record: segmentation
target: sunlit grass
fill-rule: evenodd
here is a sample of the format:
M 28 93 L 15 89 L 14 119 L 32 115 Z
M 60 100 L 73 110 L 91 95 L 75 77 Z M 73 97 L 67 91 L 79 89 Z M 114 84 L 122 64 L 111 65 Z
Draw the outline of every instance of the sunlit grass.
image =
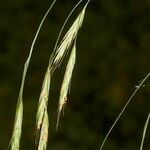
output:
M 82 25 L 87 7 L 90 1 L 90 0 L 87 1 L 70 27 L 62 39 L 60 39 L 60 38 L 67 23 L 69 19 L 72 14 L 83 0 L 80 0 L 74 7 L 67 17 L 59 33 L 55 43 L 54 48 L 50 56 L 49 62 L 45 75 L 43 82 L 39 99 L 39 100 L 36 117 L 36 141 L 35 139 L 37 149 L 40 150 L 46 150 L 47 148 L 49 131 L 49 123 L 48 110 L 47 110 L 49 98 L 50 89 L 50 85 L 52 78 L 52 76 L 56 68 L 61 65 L 61 63 L 67 54 L 69 54 L 69 57 L 66 68 L 62 84 L 60 91 L 60 94 L 58 104 L 58 113 L 56 117 L 57 119 L 56 128 L 57 130 L 60 120 L 60 116 L 63 109 L 67 102 L 67 97 L 73 72 L 74 66 L 75 66 L 77 49 L 76 48 L 77 36 L 80 29 Z M 30 50 L 29 55 L 25 63 L 23 73 L 17 105 L 13 132 L 9 147 L 12 150 L 19 150 L 20 148 L 20 142 L 22 130 L 23 114 L 23 93 L 25 80 L 34 47 L 36 41 L 42 26 L 46 18 L 56 1 L 56 0 L 53 1 L 53 2 L 42 19 L 42 20 L 38 28 L 32 43 Z M 105 137 L 100 147 L 100 150 L 102 150 L 106 141 L 108 138 L 111 132 L 122 115 L 135 95 L 144 84 L 150 75 L 150 73 L 149 72 L 138 86 L 137 85 L 135 90 L 129 99 L 112 125 Z M 144 127 L 143 136 L 142 138 L 140 150 L 143 150 L 143 145 L 150 117 L 150 114 L 149 114 Z

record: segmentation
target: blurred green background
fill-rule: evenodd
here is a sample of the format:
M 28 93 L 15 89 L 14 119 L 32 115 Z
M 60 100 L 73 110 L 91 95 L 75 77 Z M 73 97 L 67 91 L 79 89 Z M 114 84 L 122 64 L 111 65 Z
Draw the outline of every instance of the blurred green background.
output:
M 91 0 L 85 16 L 84 22 L 79 34 L 77 42 L 77 60 L 72 80 L 70 93 L 65 111 L 65 115 L 61 117 L 59 129 L 56 133 L 55 127 L 57 114 L 57 107 L 59 92 L 64 72 L 64 68 L 66 64 L 66 58 L 60 69 L 55 72 L 52 80 L 49 104 L 49 116 L 50 122 L 48 150 L 98 150 L 103 139 L 115 119 L 125 104 L 135 88 L 150 70 L 150 0 L 121 0 Z M 5 0 L 0 2 L 0 150 L 6 149 L 11 137 L 18 94 L 23 70 L 23 66 L 28 55 L 32 40 L 43 15 L 53 1 L 31 0 Z M 24 94 L 24 112 L 23 131 L 21 141 L 21 150 L 34 150 L 35 126 L 35 119 L 38 100 L 41 88 L 42 81 L 48 64 L 48 60 L 60 29 L 67 15 L 78 1 L 63 0 L 58 0 L 50 15 L 45 22 L 34 49 L 33 55 L 27 76 Z M 138 92 L 109 137 L 104 148 L 106 150 L 139 150 L 144 124 L 150 109 L 150 87 L 148 79 L 144 87 Z M 150 150 L 150 132 L 148 127 L 144 150 Z M 65 30 L 66 31 L 81 9 L 80 6 L 70 20 Z

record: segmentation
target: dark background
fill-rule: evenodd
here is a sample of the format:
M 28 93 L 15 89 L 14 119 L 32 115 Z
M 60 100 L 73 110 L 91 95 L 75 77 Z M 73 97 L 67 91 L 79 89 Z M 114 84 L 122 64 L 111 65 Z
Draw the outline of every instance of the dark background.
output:
M 103 139 L 115 119 L 125 104 L 135 88 L 150 70 L 150 0 L 95 0 L 91 0 L 85 16 L 84 22 L 79 34 L 77 42 L 77 59 L 71 85 L 71 90 L 65 112 L 65 116 L 61 118 L 59 129 L 56 133 L 55 126 L 56 122 L 58 98 L 66 61 L 63 63 L 61 68 L 55 72 L 52 80 L 49 104 L 49 116 L 50 122 L 48 150 L 98 150 Z M 5 0 L 0 2 L 0 149 L 6 149 L 11 137 L 18 94 L 23 70 L 23 66 L 28 55 L 32 40 L 42 17 L 52 2 L 52 0 L 12 0 Z M 21 150 L 34 150 L 34 145 L 35 119 L 38 101 L 42 82 L 48 63 L 49 56 L 53 49 L 56 38 L 63 23 L 67 15 L 78 1 L 62 0 L 58 0 L 52 11 L 44 24 L 42 30 L 36 43 L 27 76 L 24 92 L 24 108 L 23 131 L 21 141 Z M 104 149 L 109 150 L 134 150 L 139 149 L 142 136 L 143 127 L 149 111 L 149 104 L 150 92 L 149 79 L 136 95 L 114 129 L 107 141 Z M 144 150 L 150 149 L 150 142 L 149 129 L 148 127 Z M 72 17 L 64 31 L 66 31 L 81 9 L 80 6 Z

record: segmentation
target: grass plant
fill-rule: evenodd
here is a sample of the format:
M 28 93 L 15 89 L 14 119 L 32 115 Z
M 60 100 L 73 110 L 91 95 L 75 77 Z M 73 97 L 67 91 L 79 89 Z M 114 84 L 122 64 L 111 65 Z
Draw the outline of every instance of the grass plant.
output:
M 58 103 L 58 111 L 57 118 L 56 129 L 58 129 L 60 117 L 61 113 L 64 108 L 66 103 L 67 103 L 67 97 L 70 86 L 70 84 L 76 60 L 76 48 L 77 36 L 80 28 L 81 28 L 84 18 L 86 9 L 90 1 L 90 0 L 87 1 L 78 15 L 75 20 L 62 39 L 61 40 L 61 36 L 66 25 L 68 21 L 72 14 L 80 4 L 83 0 L 80 0 L 74 7 L 69 14 L 66 19 L 59 33 L 55 43 L 54 48 L 51 54 L 49 59 L 49 63 L 47 68 L 43 82 L 39 99 L 36 117 L 36 141 L 35 139 L 37 149 L 40 150 L 47 150 L 48 138 L 49 120 L 47 107 L 48 107 L 49 96 L 51 79 L 54 72 L 57 67 L 61 65 L 61 63 L 67 54 L 70 54 L 67 64 L 62 84 Z M 20 148 L 20 141 L 22 129 L 23 113 L 23 93 L 25 80 L 34 47 L 36 41 L 43 24 L 45 20 L 56 1 L 57 0 L 54 0 L 44 16 L 41 21 L 34 38 L 30 49 L 29 55 L 25 63 L 22 78 L 18 99 L 16 110 L 13 133 L 12 136 L 9 147 L 12 150 L 19 150 Z M 144 84 L 150 75 L 150 73 L 149 72 L 138 86 L 137 85 L 135 90 L 132 94 L 114 122 L 105 137 L 100 147 L 100 150 L 102 150 L 107 139 L 111 132 L 122 115 L 135 95 Z M 141 143 L 140 150 L 143 150 L 143 145 L 150 117 L 150 114 L 149 114 L 144 127 L 143 135 Z

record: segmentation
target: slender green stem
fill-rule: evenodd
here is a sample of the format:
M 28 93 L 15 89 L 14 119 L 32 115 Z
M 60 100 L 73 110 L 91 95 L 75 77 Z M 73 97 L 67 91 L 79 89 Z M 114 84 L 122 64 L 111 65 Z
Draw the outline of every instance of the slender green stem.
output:
M 88 0 L 85 6 L 86 8 L 91 0 Z
M 56 0 L 53 1 L 53 2 L 45 14 L 41 21 L 34 37 L 33 41 L 31 45 L 29 54 L 24 66 L 24 69 L 22 79 L 20 91 L 19 95 L 20 95 L 21 98 L 23 94 L 24 85 L 27 72 L 28 68 L 30 62 L 34 47 L 36 41 L 42 26 L 45 20 L 49 13 L 56 1 Z
M 56 0 L 53 1 L 53 2 L 45 14 L 41 21 L 34 37 L 33 41 L 31 45 L 29 54 L 24 66 L 24 68 L 22 78 L 20 89 L 18 99 L 16 110 L 16 112 L 14 126 L 12 137 L 10 143 L 11 150 L 18 150 L 19 148 L 20 141 L 22 129 L 22 125 L 23 111 L 23 93 L 25 80 L 26 76 L 30 61 L 34 47 L 36 41 L 42 26 L 46 18 L 56 1 Z
M 143 132 L 143 135 L 140 147 L 140 150 L 143 150 L 143 146 L 144 142 L 147 129 L 149 123 L 150 117 L 150 113 L 149 113 L 146 121 L 145 124 Z
M 102 150 L 105 143 L 112 130 L 122 115 L 125 110 L 129 104 L 130 102 L 133 98 L 137 92 L 142 86 L 147 79 L 150 75 L 150 71 L 138 86 L 136 86 L 136 88 L 132 95 L 131 96 L 128 100 L 127 102 L 118 116 L 111 127 L 104 139 L 101 145 L 99 150 Z

